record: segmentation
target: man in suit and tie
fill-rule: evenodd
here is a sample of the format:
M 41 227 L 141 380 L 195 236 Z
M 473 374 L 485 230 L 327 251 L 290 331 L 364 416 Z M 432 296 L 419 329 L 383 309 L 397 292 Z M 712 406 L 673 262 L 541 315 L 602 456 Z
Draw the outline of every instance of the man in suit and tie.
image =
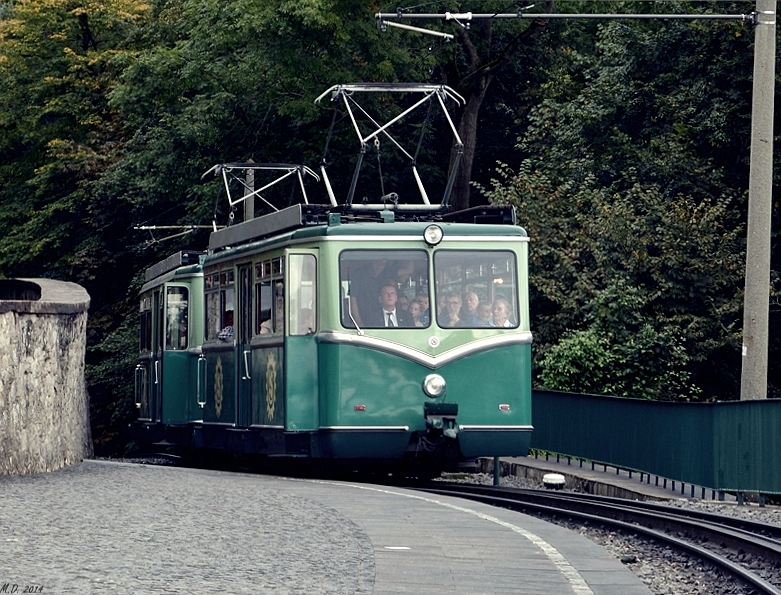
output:
M 370 326 L 375 327 L 413 327 L 414 323 L 409 313 L 397 307 L 398 293 L 396 285 L 387 283 L 380 288 L 379 295 L 379 306 L 372 317 Z

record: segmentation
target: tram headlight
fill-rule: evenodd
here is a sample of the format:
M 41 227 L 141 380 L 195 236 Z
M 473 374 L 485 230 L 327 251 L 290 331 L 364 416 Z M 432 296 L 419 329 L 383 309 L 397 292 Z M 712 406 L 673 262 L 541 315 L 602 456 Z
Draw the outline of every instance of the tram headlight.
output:
M 434 246 L 440 243 L 443 237 L 443 230 L 437 225 L 433 224 L 426 227 L 423 234 L 425 242 L 430 246 Z
M 445 391 L 446 387 L 446 383 L 443 377 L 438 374 L 430 374 L 424 379 L 422 387 L 426 395 L 431 398 L 436 398 L 442 395 Z

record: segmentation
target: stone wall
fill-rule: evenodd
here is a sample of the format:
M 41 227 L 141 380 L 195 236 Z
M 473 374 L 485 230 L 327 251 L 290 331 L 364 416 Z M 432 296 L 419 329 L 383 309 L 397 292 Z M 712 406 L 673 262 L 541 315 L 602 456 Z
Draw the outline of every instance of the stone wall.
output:
M 50 471 L 72 464 L 92 455 L 92 445 L 89 421 L 89 401 L 84 377 L 87 311 L 90 299 L 85 290 L 76 284 L 44 279 L 0 280 L 0 475 L 35 473 Z

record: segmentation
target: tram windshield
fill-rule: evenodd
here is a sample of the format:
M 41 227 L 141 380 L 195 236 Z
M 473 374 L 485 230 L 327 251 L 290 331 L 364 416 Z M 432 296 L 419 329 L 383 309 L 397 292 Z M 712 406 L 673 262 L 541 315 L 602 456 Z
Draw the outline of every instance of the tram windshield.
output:
M 434 267 L 437 325 L 443 327 L 478 328 L 482 327 L 515 328 L 519 326 L 519 315 L 515 254 L 509 251 L 474 251 L 438 250 L 434 256 Z
M 375 328 L 399 328 L 428 327 L 431 320 L 429 313 L 429 297 L 428 260 L 426 252 L 421 250 L 346 250 L 340 254 L 340 277 L 342 324 L 346 327 Z
M 428 327 L 434 320 L 440 328 L 516 328 L 520 325 L 516 257 L 513 252 L 501 250 L 453 250 L 441 249 L 434 253 L 433 264 L 434 282 L 431 294 L 427 253 L 419 250 L 345 250 L 340 256 L 341 317 L 343 326 L 350 328 L 357 326 L 361 328 Z

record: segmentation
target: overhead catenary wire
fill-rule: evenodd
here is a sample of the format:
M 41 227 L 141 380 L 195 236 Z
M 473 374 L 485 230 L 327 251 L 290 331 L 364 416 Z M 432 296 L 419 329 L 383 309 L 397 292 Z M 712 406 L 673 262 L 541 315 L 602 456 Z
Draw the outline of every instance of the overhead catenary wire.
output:
M 416 20 L 438 20 L 457 23 L 462 29 L 468 29 L 471 22 L 476 20 L 497 19 L 548 19 L 629 20 L 739 20 L 745 22 L 760 23 L 757 11 L 737 14 L 679 13 L 654 14 L 650 13 L 541 13 L 530 12 L 536 5 L 519 6 L 514 12 L 457 12 L 447 11 L 436 13 L 415 13 L 410 11 L 430 6 L 432 2 L 403 8 L 399 6 L 395 12 L 379 12 L 374 15 L 380 29 L 384 31 L 389 27 L 401 28 L 425 34 L 442 37 L 450 41 L 455 36 L 443 32 L 396 22 L 403 19 Z M 663 2 L 653 0 L 657 6 Z
M 438 13 L 407 13 L 399 11 L 391 13 L 376 13 L 375 18 L 380 22 L 380 26 L 385 25 L 398 27 L 401 23 L 395 23 L 386 19 L 440 20 L 459 22 L 483 19 L 602 19 L 625 20 L 663 20 L 667 19 L 690 20 L 740 20 L 746 22 L 757 22 L 757 12 L 734 14 L 678 14 L 674 13 L 662 14 L 638 13 L 536 13 L 519 11 L 514 13 L 454 13 L 450 12 Z M 441 32 L 425 30 L 423 32 L 442 36 Z

